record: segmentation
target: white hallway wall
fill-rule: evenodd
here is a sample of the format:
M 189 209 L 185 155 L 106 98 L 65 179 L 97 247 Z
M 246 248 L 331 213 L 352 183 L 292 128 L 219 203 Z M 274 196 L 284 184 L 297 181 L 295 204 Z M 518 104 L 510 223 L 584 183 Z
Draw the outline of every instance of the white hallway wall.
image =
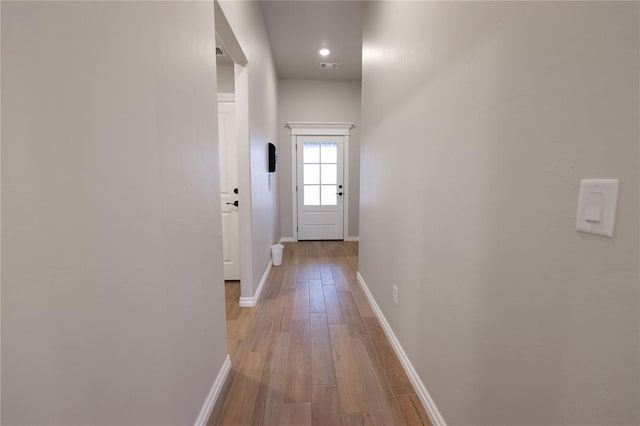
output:
M 366 5 L 364 31 L 362 158 L 360 237 L 360 271 L 446 421 L 451 424 L 638 424 L 639 376 L 639 248 L 639 36 L 638 3 L 589 2 L 477 3 L 371 2 Z M 575 219 L 580 178 L 620 177 L 621 185 L 615 236 L 611 239 L 575 232 Z M 391 302 L 391 282 L 400 286 L 399 307 Z
M 356 127 L 351 130 L 349 156 L 349 236 L 353 237 L 358 236 L 359 224 L 360 166 L 360 122 L 361 100 L 360 81 L 333 82 L 310 80 L 281 80 L 278 84 L 278 129 L 280 146 L 278 172 L 280 183 L 280 215 L 281 229 L 283 237 L 293 237 L 293 214 L 290 130 L 284 127 L 287 122 L 297 121 L 310 122 L 354 122 Z
M 193 424 L 226 355 L 221 233 L 219 211 L 217 142 L 213 4 L 204 2 L 149 3 L 145 2 L 2 2 L 2 424 Z
M 280 228 L 278 198 L 278 183 L 277 174 L 267 173 L 268 159 L 267 143 L 271 142 L 277 145 L 277 79 L 268 37 L 258 1 L 220 1 L 220 5 L 248 60 L 249 100 L 250 164 L 252 230 L 253 270 L 253 288 L 242 287 L 242 297 L 252 297 L 271 258 L 270 246 L 280 239 Z
M 233 64 L 221 63 L 217 63 L 217 74 L 218 92 L 223 93 L 235 93 L 234 66 Z

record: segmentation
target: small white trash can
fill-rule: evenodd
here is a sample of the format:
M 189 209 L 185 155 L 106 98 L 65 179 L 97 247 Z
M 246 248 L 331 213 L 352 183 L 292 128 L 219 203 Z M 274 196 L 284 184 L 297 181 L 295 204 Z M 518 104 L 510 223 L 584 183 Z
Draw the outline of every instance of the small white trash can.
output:
M 272 253 L 272 262 L 273 266 L 277 266 L 281 265 L 282 262 L 284 245 L 280 244 L 276 244 L 271 247 Z

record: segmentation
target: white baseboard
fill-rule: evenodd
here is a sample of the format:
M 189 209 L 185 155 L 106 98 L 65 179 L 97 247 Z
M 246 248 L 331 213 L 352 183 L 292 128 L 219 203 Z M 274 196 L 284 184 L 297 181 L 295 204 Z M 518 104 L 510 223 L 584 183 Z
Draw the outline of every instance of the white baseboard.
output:
M 344 241 L 353 241 L 357 242 L 359 241 L 359 237 L 355 236 L 352 236 L 344 238 Z
M 372 295 L 367 286 L 362 275 L 358 271 L 357 278 L 362 288 L 384 331 L 410 380 L 416 391 L 431 421 L 434 426 L 446 426 L 445 422 L 434 402 L 427 391 L 423 383 L 405 352 Z
M 231 368 L 230 356 L 227 354 L 226 358 L 214 382 L 206 399 L 199 415 L 195 423 L 196 426 L 206 426 L 212 411 L 216 403 L 222 389 L 226 381 Z
M 264 273 L 254 295 L 250 297 L 240 297 L 239 306 L 242 307 L 251 307 L 256 306 L 263 288 L 267 280 L 270 271 L 272 266 L 272 261 L 269 261 Z

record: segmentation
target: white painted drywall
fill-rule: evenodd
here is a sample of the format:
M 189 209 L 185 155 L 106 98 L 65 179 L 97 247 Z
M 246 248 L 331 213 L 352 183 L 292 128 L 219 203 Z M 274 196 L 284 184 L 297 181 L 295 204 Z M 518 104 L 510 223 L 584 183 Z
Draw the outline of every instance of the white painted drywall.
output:
M 194 424 L 226 355 L 221 229 L 219 211 L 213 4 L 202 2 L 2 2 L 2 424 Z
M 311 80 L 278 80 L 278 99 L 279 165 L 281 230 L 284 237 L 293 237 L 293 215 L 290 129 L 285 128 L 286 122 L 354 122 L 356 127 L 351 130 L 349 153 L 349 237 L 358 237 L 360 181 L 360 115 L 361 81 L 332 82 Z
M 235 93 L 234 66 L 233 64 L 217 62 L 217 74 L 218 92 L 223 93 Z
M 221 8 L 247 58 L 248 62 L 244 70 L 248 79 L 250 160 L 251 206 L 253 265 L 252 284 L 242 280 L 241 296 L 250 297 L 254 295 L 271 257 L 270 246 L 280 239 L 280 228 L 278 206 L 278 174 L 268 174 L 268 152 L 267 143 L 271 142 L 277 145 L 277 79 L 268 37 L 264 24 L 260 7 L 257 1 L 220 1 Z
M 360 242 L 360 271 L 448 424 L 638 424 L 639 378 L 639 248 L 639 155 L 639 27 L 637 2 L 368 2 L 365 10 L 364 37 Z M 580 178 L 621 178 L 621 188 L 615 234 L 612 239 L 575 232 L 575 218 Z M 393 306 L 391 284 L 398 284 L 400 305 Z

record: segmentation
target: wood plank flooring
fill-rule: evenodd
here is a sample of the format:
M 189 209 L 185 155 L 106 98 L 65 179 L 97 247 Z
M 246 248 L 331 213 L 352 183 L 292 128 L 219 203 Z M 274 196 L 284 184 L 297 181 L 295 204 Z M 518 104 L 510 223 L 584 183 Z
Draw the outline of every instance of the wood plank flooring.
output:
M 226 303 L 228 347 L 232 363 L 232 372 L 209 421 L 209 426 L 222 425 L 325 425 L 329 426 L 344 425 L 430 425 L 428 417 L 356 279 L 358 242 L 321 241 L 285 243 L 283 264 L 272 269 L 258 305 L 251 308 L 239 308 L 238 303 L 240 293 L 239 282 L 226 282 Z

